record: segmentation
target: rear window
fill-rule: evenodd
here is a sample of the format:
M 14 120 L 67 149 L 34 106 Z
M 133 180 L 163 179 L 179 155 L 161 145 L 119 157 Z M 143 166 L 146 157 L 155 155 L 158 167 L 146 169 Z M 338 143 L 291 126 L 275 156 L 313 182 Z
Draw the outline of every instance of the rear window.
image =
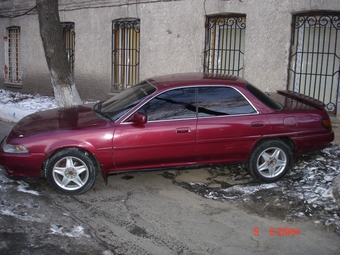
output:
M 282 105 L 277 102 L 268 95 L 263 92 L 254 86 L 250 84 L 247 84 L 246 86 L 247 90 L 251 93 L 259 100 L 265 105 L 269 107 L 274 110 L 280 110 L 282 109 Z

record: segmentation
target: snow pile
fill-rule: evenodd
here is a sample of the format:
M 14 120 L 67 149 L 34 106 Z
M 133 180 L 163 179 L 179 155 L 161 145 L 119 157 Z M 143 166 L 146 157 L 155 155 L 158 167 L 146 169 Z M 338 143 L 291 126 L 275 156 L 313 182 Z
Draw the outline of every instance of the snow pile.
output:
M 56 108 L 58 107 L 54 98 L 52 97 L 37 95 L 23 94 L 16 92 L 9 91 L 0 89 L 0 119 L 7 121 L 16 122 L 27 115 L 40 111 Z

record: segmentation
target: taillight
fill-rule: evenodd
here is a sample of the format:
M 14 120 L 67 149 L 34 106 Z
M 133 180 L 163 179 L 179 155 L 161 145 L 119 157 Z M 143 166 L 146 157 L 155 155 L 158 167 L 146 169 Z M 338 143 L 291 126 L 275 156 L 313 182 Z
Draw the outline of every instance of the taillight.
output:
M 329 129 L 333 128 L 332 127 L 332 124 L 330 119 L 322 119 L 322 123 L 324 127 L 324 128 Z

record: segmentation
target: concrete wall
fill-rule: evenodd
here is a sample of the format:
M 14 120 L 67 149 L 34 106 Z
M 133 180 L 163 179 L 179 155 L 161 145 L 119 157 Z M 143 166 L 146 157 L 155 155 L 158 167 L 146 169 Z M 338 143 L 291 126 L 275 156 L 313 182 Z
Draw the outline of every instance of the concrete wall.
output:
M 239 13 L 246 14 L 246 31 L 244 68 L 244 77 L 262 89 L 273 91 L 277 89 L 285 89 L 287 85 L 287 73 L 290 47 L 292 15 L 299 12 L 314 11 L 340 10 L 340 2 L 336 0 L 241 0 L 205 0 L 160 1 L 110 0 L 95 1 L 73 0 L 60 0 L 60 17 L 61 21 L 75 22 L 76 39 L 75 52 L 75 77 L 78 90 L 82 98 L 90 98 L 103 99 L 111 89 L 111 36 L 112 20 L 129 17 L 141 19 L 140 50 L 140 80 L 155 75 L 178 72 L 203 71 L 203 56 L 205 31 L 204 27 L 206 15 L 229 13 Z M 21 63 L 24 74 L 21 92 L 46 94 L 51 95 L 52 91 L 41 42 L 37 14 L 32 14 L 12 19 L 6 18 L 0 18 L 0 30 L 4 35 L 7 26 L 16 25 L 21 27 Z M 15 9 L 18 13 L 20 3 L 16 0 L 12 6 L 6 1 L 0 3 L 0 14 L 9 13 Z M 0 66 L 3 67 L 4 47 L 0 45 Z M 24 1 L 27 8 L 29 2 L 34 6 L 35 1 Z M 6 88 L 2 81 L 0 87 Z

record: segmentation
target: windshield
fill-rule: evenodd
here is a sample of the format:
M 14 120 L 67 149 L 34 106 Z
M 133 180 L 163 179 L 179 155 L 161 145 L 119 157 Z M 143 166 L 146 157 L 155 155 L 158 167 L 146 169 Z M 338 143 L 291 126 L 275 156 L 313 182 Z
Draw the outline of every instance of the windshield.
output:
M 156 88 L 151 85 L 146 81 L 142 81 L 144 82 L 139 83 L 107 100 L 103 102 L 96 105 L 94 110 L 100 114 L 114 121 L 115 121 L 139 103 L 145 98 L 151 94 L 156 91 Z

